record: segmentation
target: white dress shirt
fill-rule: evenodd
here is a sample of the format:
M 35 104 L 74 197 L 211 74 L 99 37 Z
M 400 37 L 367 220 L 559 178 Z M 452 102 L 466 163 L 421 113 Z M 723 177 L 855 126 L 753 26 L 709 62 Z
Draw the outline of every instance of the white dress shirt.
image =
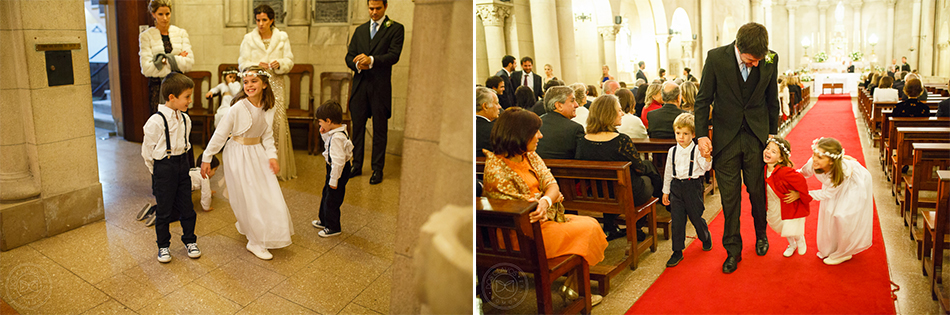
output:
M 704 175 L 706 171 L 710 170 L 712 166 L 712 161 L 702 157 L 696 144 L 692 142 L 685 148 L 678 144 L 669 150 L 664 175 L 663 194 L 670 194 L 670 185 L 673 178 L 680 179 L 698 178 Z M 692 176 L 689 176 L 690 158 L 690 153 L 695 150 Z M 676 177 L 672 173 L 673 169 L 672 165 L 673 159 L 676 159 Z M 675 156 L 674 157 L 673 151 L 678 145 Z
M 150 173 L 152 174 L 154 161 L 163 159 L 167 156 L 166 149 L 165 125 L 159 115 L 153 114 L 147 121 L 143 128 L 144 133 L 141 154 Z M 190 119 L 187 115 L 183 115 L 180 111 L 174 110 L 161 103 L 158 107 L 158 111 L 162 113 L 167 121 L 171 148 L 171 155 L 174 156 L 184 154 L 191 146 L 190 142 L 186 139 L 190 132 L 192 127 Z
M 321 135 L 324 141 L 325 145 L 323 156 L 328 163 L 332 159 L 332 164 L 329 182 L 330 186 L 337 186 L 338 180 L 342 174 L 346 162 L 352 160 L 353 144 L 344 133 L 346 130 L 346 124 L 329 131 Z

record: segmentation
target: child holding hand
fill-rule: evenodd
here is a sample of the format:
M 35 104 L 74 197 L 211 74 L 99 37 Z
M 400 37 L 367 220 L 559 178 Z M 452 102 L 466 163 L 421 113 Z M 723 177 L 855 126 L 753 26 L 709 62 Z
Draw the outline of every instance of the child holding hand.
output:
M 769 139 L 763 154 L 763 159 L 766 164 L 765 169 L 765 177 L 767 196 L 767 220 L 769 225 L 774 231 L 787 239 L 789 244 L 783 254 L 785 258 L 792 256 L 797 249 L 798 255 L 804 255 L 807 249 L 804 235 L 805 219 L 810 213 L 809 203 L 813 200 L 810 195 L 799 193 L 808 191 L 807 183 L 804 176 L 793 168 L 794 164 L 790 159 L 790 145 L 788 141 L 780 137 L 776 136 Z

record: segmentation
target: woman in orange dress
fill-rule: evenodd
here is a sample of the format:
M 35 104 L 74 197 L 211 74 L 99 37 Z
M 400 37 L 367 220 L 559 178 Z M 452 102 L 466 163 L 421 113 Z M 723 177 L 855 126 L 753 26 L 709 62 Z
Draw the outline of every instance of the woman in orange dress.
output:
M 538 202 L 538 208 L 530 214 L 531 222 L 541 221 L 541 230 L 547 259 L 571 254 L 581 255 L 586 261 L 592 267 L 604 259 L 604 251 L 608 244 L 604 233 L 595 219 L 585 216 L 565 215 L 563 207 L 560 202 L 563 198 L 554 177 L 536 152 L 537 144 L 542 135 L 539 131 L 542 122 L 536 114 L 514 106 L 504 111 L 495 122 L 490 137 L 490 142 L 494 152 L 484 151 L 486 158 L 484 173 L 485 188 L 484 197 L 496 199 L 518 199 Z M 573 286 L 578 280 L 569 277 L 560 291 L 566 298 L 577 298 L 577 293 Z M 602 297 L 598 295 L 592 295 L 592 305 L 599 303 Z

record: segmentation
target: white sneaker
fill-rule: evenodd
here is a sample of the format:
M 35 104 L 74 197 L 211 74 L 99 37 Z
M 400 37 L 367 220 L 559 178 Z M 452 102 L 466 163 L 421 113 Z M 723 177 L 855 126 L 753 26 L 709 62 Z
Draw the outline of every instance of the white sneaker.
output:
M 602 302 L 604 296 L 600 295 L 593 294 L 592 296 L 591 294 L 591 307 L 596 306 Z
M 312 220 L 312 225 L 317 228 L 320 229 L 324 229 L 325 227 L 319 219 L 315 219 L 317 220 Z
M 251 244 L 247 244 L 246 249 L 252 253 L 257 257 L 260 259 L 265 260 L 270 260 L 274 257 L 273 256 L 267 249 L 262 247 L 252 246 Z
M 140 221 L 144 219 L 148 214 L 152 212 L 151 209 L 152 205 L 150 203 L 146 203 L 144 207 L 140 209 L 136 216 L 136 220 Z
M 324 229 L 318 232 L 318 236 L 326 238 L 340 235 L 343 232 L 339 231 L 334 231 L 328 228 L 324 228 Z
M 193 258 L 198 258 L 202 255 L 196 243 L 189 243 L 185 245 L 189 257 L 195 259 Z
M 806 242 L 804 237 L 801 237 L 797 242 L 798 246 L 797 250 L 799 255 L 804 255 L 807 251 L 807 247 Z
M 823 262 L 828 265 L 837 265 L 842 263 L 851 259 L 853 257 L 850 255 L 836 259 L 828 258 L 824 258 Z
M 162 263 L 166 263 L 171 262 L 172 258 L 170 254 L 169 248 L 165 247 L 166 248 L 159 248 L 159 252 L 157 258 L 158 261 Z
M 790 244 L 784 252 L 783 251 L 783 256 L 786 257 L 790 257 L 794 254 L 797 247 L 796 245 Z

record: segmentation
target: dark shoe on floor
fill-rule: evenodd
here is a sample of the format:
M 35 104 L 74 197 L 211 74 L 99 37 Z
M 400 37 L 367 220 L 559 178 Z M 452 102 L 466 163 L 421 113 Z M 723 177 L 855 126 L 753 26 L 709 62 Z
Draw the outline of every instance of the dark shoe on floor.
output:
M 149 215 L 148 214 L 146 221 L 146 226 L 149 227 L 153 226 L 155 223 L 157 215 L 153 213 Z
M 615 229 L 607 231 L 607 241 L 611 241 L 620 238 L 625 238 L 626 236 L 626 229 L 616 229 L 615 227 Z
M 383 174 L 381 170 L 374 170 L 370 179 L 370 184 L 373 185 L 380 183 L 383 179 Z
M 638 228 L 637 231 L 637 241 L 640 242 L 644 241 L 646 239 L 647 235 L 647 234 Z
M 666 264 L 667 267 L 673 267 L 677 265 L 682 261 L 684 256 L 683 257 L 682 251 L 674 251 L 670 258 Z
M 148 214 L 152 212 L 152 208 L 153 206 L 149 203 L 148 203 L 137 213 L 136 218 L 136 220 L 141 220 L 145 219 Z
M 763 256 L 767 253 L 769 246 L 767 238 L 761 238 L 763 239 L 758 239 L 756 242 L 756 251 L 757 255 L 762 256 Z
M 722 268 L 723 273 L 727 274 L 731 274 L 733 272 L 737 269 L 737 264 L 741 261 L 741 257 L 731 256 L 729 256 L 725 261 Z
M 362 175 L 361 168 L 362 167 L 353 166 L 351 169 L 350 177 L 352 178 L 355 177 Z
M 705 251 L 711 251 L 712 247 L 712 241 L 710 240 L 707 242 L 702 242 L 703 245 L 702 250 Z

